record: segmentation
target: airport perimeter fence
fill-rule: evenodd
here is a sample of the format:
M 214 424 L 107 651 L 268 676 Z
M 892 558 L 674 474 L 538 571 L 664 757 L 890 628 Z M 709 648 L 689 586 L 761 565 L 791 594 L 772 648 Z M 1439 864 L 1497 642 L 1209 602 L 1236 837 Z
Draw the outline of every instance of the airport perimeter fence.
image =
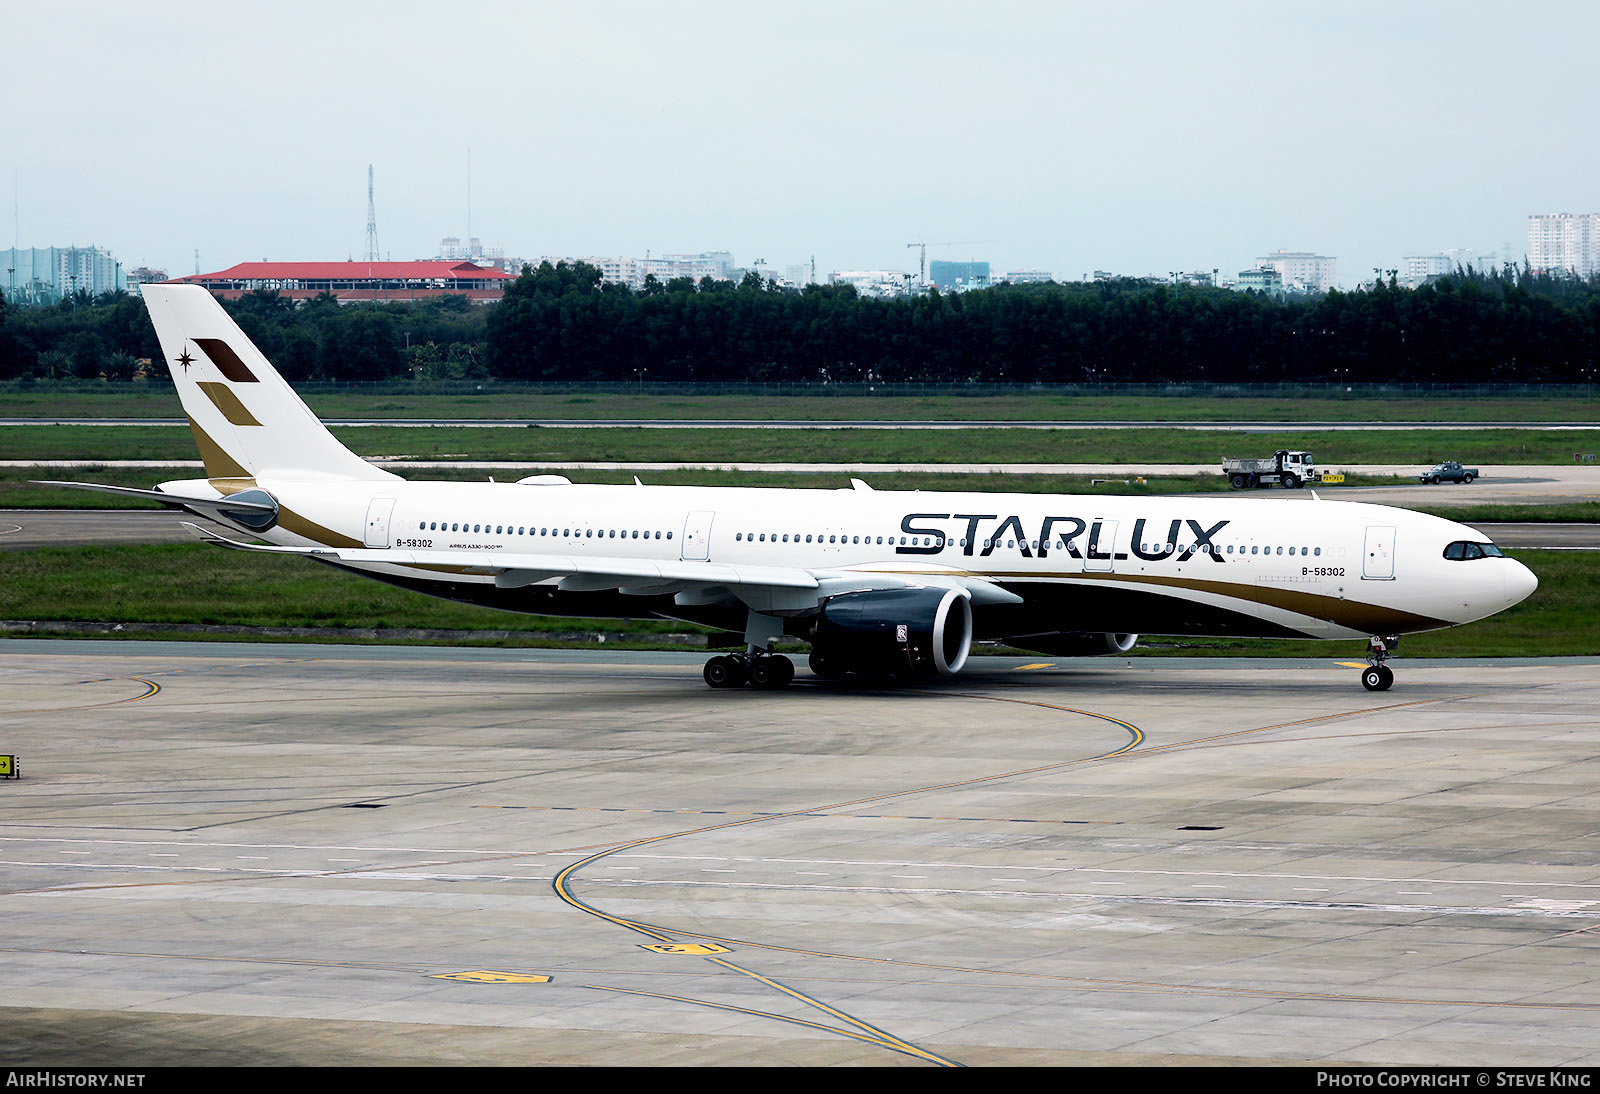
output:
M 824 398 L 993 397 L 1058 396 L 1062 397 L 1181 398 L 1381 399 L 1418 398 L 1480 399 L 1485 398 L 1600 399 L 1600 383 L 1581 384 L 1303 383 L 1091 383 L 943 382 L 631 381 L 384 380 L 380 381 L 300 381 L 293 386 L 302 395 L 342 394 L 483 396 L 524 395 L 818 397 Z M 0 394 L 171 389 L 170 377 L 127 381 L 22 379 L 0 382 Z

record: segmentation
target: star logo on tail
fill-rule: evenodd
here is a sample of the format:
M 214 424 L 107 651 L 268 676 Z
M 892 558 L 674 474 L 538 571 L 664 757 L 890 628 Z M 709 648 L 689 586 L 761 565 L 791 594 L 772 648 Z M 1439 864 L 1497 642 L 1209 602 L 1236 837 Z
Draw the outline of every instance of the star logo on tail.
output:
M 186 374 L 194 359 L 187 351 L 186 347 L 183 353 L 176 361 L 183 366 Z

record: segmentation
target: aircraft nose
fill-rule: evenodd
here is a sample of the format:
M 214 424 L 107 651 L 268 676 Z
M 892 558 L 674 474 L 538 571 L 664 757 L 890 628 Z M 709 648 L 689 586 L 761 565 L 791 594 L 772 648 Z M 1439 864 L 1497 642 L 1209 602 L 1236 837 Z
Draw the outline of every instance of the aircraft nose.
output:
M 1525 565 L 1519 561 L 1507 559 L 1510 564 L 1504 578 L 1504 586 L 1508 606 L 1519 603 L 1527 598 L 1538 588 L 1538 577 Z

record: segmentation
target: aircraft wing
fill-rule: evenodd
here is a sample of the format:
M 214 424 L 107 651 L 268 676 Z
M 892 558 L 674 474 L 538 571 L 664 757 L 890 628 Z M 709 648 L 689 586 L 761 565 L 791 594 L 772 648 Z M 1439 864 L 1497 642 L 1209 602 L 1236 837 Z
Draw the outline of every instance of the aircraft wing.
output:
M 709 562 L 657 560 L 633 558 L 451 549 L 303 547 L 245 544 L 184 521 L 183 526 L 203 540 L 232 549 L 298 555 L 352 564 L 384 564 L 456 571 L 464 574 L 493 575 L 499 587 L 511 588 L 557 578 L 563 579 L 563 589 L 581 591 L 673 584 L 747 586 L 790 589 L 818 589 L 819 579 L 801 568 L 721 564 Z
M 964 592 L 975 604 L 1020 603 L 1022 598 L 985 580 L 929 567 L 893 572 L 869 569 L 813 570 L 791 567 L 559 554 L 440 549 L 305 547 L 246 544 L 184 521 L 184 526 L 202 540 L 231 549 L 305 556 L 340 563 L 410 566 L 469 575 L 493 576 L 497 587 L 511 588 L 553 581 L 564 591 L 615 590 L 643 594 L 722 589 L 759 610 L 797 610 L 832 595 L 876 589 L 919 587 L 949 588 Z

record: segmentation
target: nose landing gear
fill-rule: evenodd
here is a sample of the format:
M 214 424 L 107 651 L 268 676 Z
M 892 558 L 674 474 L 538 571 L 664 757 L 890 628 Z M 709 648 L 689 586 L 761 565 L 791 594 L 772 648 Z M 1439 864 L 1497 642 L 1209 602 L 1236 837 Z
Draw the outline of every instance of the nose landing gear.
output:
M 1394 673 L 1384 662 L 1388 659 L 1390 652 L 1398 645 L 1399 635 L 1373 636 L 1369 638 L 1368 665 L 1362 672 L 1361 678 L 1363 686 L 1366 690 L 1376 692 L 1389 690 L 1394 681 Z

